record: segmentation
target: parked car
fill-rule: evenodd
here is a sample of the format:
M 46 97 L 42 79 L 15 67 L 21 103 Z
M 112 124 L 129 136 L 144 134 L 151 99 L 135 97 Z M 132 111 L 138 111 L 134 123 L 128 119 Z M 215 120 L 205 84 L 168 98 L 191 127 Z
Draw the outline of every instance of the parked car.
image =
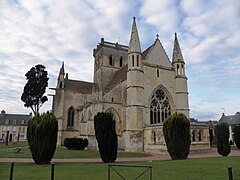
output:
M 0 143 L 4 143 L 4 138 L 0 138 Z

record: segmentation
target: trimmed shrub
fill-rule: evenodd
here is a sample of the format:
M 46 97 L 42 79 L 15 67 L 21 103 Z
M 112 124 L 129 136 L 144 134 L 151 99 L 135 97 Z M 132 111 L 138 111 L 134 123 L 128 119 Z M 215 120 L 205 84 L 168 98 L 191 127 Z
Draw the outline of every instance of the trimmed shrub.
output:
M 113 119 L 112 115 L 109 113 L 105 113 L 101 112 L 103 113 L 98 113 L 94 118 L 94 125 L 95 133 L 98 144 L 98 146 L 101 158 L 104 163 L 108 163 L 115 162 L 115 161 L 117 157 L 117 145 L 118 147 L 117 140 L 117 135 L 115 129 L 115 122 Z
M 186 116 L 184 114 L 180 113 L 174 113 L 173 115 L 169 116 L 163 124 L 163 131 L 165 140 L 169 154 L 173 160 L 183 159 L 187 159 L 190 149 L 191 140 L 190 133 L 190 123 Z
M 58 123 L 54 114 L 48 112 L 41 115 L 37 113 L 34 117 L 30 119 L 28 123 L 27 136 L 28 144 L 30 148 L 32 156 L 33 159 L 35 163 L 40 165 L 43 164 L 48 164 L 51 162 L 51 158 L 52 159 L 56 149 L 57 137 L 58 127 Z
M 240 148 L 240 125 L 236 126 L 235 126 L 233 130 L 234 136 L 234 141 L 236 145 L 238 148 L 239 150 Z
M 88 145 L 88 139 L 84 138 L 86 139 L 80 138 L 65 138 L 64 141 L 64 145 L 67 149 L 72 150 L 84 150 Z
M 217 141 L 217 149 L 219 154 L 223 156 L 228 156 L 228 155 L 231 151 L 231 149 L 229 141 L 229 127 L 227 123 L 220 123 L 222 124 L 218 124 L 215 128 L 216 137 Z

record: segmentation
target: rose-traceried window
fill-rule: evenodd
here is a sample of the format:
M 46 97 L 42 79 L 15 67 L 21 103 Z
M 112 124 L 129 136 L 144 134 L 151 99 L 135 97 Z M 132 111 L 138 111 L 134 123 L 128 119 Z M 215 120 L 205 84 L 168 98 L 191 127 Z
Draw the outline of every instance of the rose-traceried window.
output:
M 163 122 L 167 117 L 171 115 L 171 107 L 169 102 L 169 98 L 166 95 L 162 89 L 157 89 L 155 93 L 153 94 L 151 98 L 150 109 L 150 124 L 154 124 L 163 123 Z

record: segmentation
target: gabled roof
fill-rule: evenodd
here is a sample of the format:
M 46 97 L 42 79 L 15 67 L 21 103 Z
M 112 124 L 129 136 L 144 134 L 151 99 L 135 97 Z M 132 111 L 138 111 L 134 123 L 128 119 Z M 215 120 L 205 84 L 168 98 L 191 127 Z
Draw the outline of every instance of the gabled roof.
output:
M 235 125 L 239 124 L 240 126 L 240 113 L 236 113 L 235 115 L 226 116 L 223 114 L 219 121 L 221 123 L 228 123 L 230 125 Z
M 83 81 L 79 81 L 75 80 L 65 79 L 64 84 L 65 82 L 65 89 L 68 90 L 69 90 L 82 93 L 86 93 L 91 94 L 92 92 L 93 86 L 94 88 L 94 83 L 87 82 Z
M 121 82 L 127 79 L 127 75 L 128 65 L 126 65 L 123 67 L 119 70 L 118 70 L 113 78 L 105 89 L 104 91 L 108 91 L 110 90 L 115 86 Z
M 29 115 L 19 114 L 6 114 L 1 113 L 0 116 L 0 125 L 22 125 L 27 126 L 28 122 L 28 121 L 31 117 L 30 113 Z
M 144 52 L 143 50 L 142 56 L 142 60 L 144 60 L 147 56 L 149 53 L 151 49 L 154 45 L 153 43 L 150 47 L 148 47 Z

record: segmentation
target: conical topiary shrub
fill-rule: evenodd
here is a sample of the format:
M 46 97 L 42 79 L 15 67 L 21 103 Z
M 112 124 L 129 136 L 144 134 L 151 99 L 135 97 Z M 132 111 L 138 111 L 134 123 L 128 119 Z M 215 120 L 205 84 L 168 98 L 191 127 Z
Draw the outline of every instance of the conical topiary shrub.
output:
M 236 145 L 238 148 L 239 150 L 240 148 L 240 125 L 236 125 L 238 126 L 234 127 L 233 131 L 234 133 L 234 141 Z
M 180 113 L 174 113 L 173 115 L 169 116 L 163 124 L 163 131 L 165 140 L 169 154 L 173 160 L 180 159 L 186 159 L 188 156 L 190 149 L 191 142 L 190 137 L 190 123 L 186 116 L 184 114 Z
M 40 165 L 41 164 L 48 164 L 51 162 L 51 158 L 52 159 L 56 149 L 57 137 L 58 127 L 58 123 L 55 116 L 51 113 L 48 112 L 41 115 L 37 114 L 32 118 L 30 119 L 28 123 L 27 136 L 28 144 L 31 151 L 32 157 L 35 163 Z
M 102 159 L 104 163 L 110 163 L 115 161 L 117 157 L 117 145 L 118 147 L 117 140 L 117 135 L 115 129 L 115 122 L 113 119 L 112 115 L 109 113 L 105 113 L 101 112 L 103 113 L 98 113 L 94 118 L 94 123 L 95 133 L 98 144 L 98 146 L 101 158 Z
M 231 149 L 229 141 L 229 127 L 227 123 L 220 123 L 222 124 L 218 124 L 215 128 L 216 137 L 217 141 L 217 149 L 219 154 L 223 156 L 228 156 L 228 155 L 231 151 Z

